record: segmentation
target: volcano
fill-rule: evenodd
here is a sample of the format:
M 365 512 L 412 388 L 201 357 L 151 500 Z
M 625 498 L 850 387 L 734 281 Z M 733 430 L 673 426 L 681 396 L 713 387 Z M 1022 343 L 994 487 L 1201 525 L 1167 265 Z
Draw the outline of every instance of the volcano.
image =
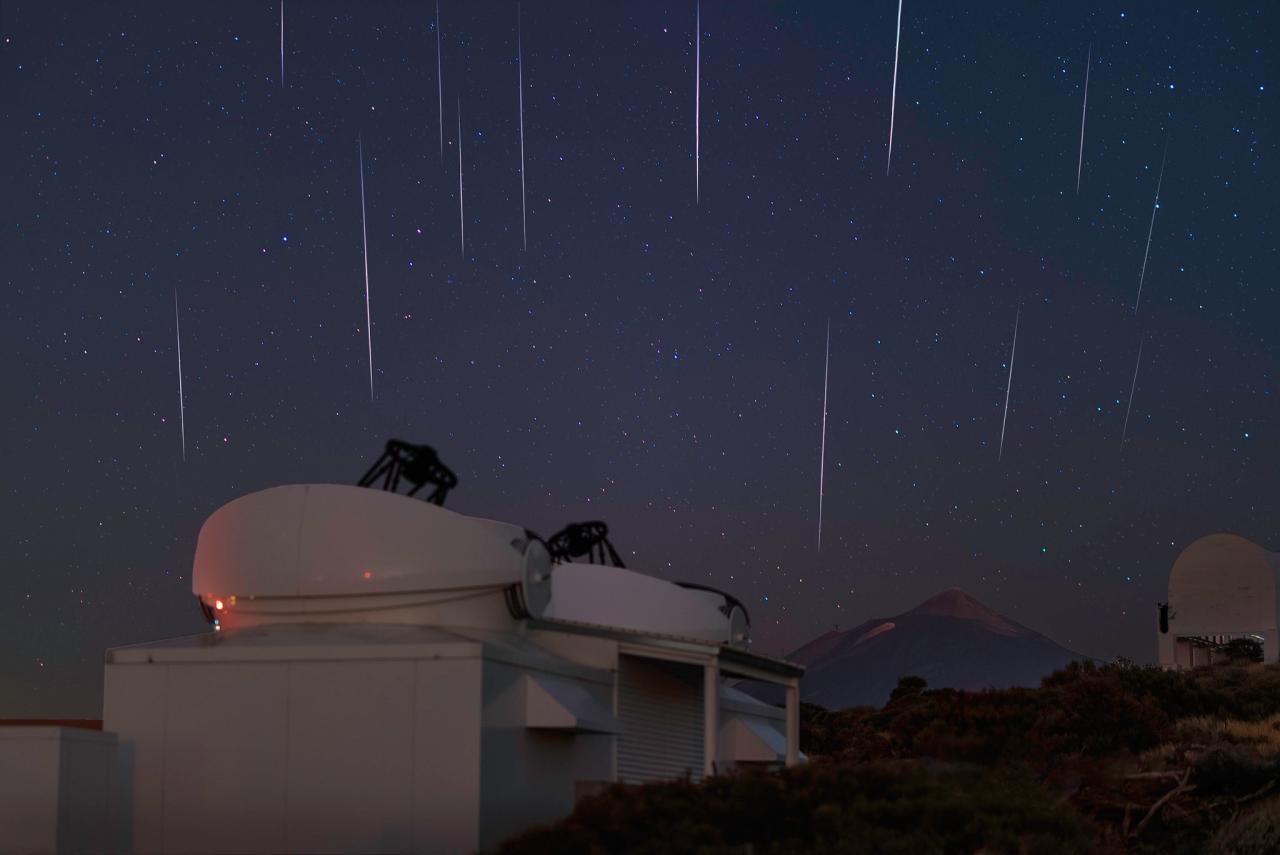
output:
M 1050 639 L 997 613 L 959 588 L 949 588 L 895 617 L 873 619 L 848 630 L 827 632 L 787 655 L 788 659 L 807 666 L 801 685 L 802 700 L 831 709 L 883 705 L 902 676 L 924 677 L 929 687 L 971 690 L 1038 685 L 1045 676 L 1071 662 L 1089 658 L 1061 646 Z

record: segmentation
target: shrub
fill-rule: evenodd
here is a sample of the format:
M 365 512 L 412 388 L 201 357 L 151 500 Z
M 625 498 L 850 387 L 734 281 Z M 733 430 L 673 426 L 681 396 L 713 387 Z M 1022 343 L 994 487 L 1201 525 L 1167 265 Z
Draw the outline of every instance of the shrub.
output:
M 927 679 L 917 676 L 904 676 L 899 679 L 896 687 L 892 690 L 888 703 L 892 704 L 897 701 L 920 694 L 927 688 Z
M 1228 822 L 1213 835 L 1208 847 L 1210 855 L 1272 855 L 1280 850 L 1280 796 L 1263 802 L 1253 809 Z
M 1258 640 L 1251 638 L 1237 638 L 1229 641 L 1225 646 L 1224 652 L 1229 661 L 1244 663 L 1260 663 L 1264 661 L 1264 653 L 1262 645 Z
M 702 855 L 733 852 L 778 853 L 1077 853 L 1094 851 L 1090 829 L 1069 806 L 1058 804 L 1037 782 L 1024 774 L 965 765 L 883 762 L 853 766 L 816 762 L 775 774 L 740 774 L 713 778 L 701 785 L 679 782 L 634 786 L 617 785 L 596 796 L 584 799 L 571 816 L 557 825 L 528 832 L 504 844 L 499 851 L 508 855 L 527 853 L 698 853 Z

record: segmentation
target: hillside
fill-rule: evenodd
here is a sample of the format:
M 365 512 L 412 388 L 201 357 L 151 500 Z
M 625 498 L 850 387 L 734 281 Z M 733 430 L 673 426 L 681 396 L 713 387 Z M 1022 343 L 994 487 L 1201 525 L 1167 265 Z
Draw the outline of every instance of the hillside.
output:
M 959 588 L 950 588 L 897 616 L 873 619 L 848 630 L 827 632 L 787 656 L 808 668 L 802 683 L 802 700 L 833 710 L 859 706 L 880 706 L 886 702 L 901 676 L 922 676 L 932 688 L 976 689 L 1039 685 L 1042 678 L 1071 662 L 1086 658 L 994 611 Z

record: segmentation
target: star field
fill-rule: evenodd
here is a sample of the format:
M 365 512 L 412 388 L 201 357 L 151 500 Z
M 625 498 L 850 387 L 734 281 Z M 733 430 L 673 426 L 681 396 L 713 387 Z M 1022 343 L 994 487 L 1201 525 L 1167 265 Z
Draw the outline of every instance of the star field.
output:
M 904 3 L 892 171 L 885 177 L 896 3 L 701 3 L 700 201 L 695 199 L 695 3 L 522 3 L 527 251 L 522 250 L 515 2 L 441 3 L 443 153 L 433 3 L 285 4 L 285 80 L 281 86 L 279 4 L 243 1 L 193 6 L 5 3 L 0 23 L 4 158 L 0 410 L 5 466 L 0 569 L 0 715 L 98 715 L 104 648 L 203 630 L 188 578 L 197 531 L 208 513 L 243 493 L 290 481 L 354 483 L 391 436 L 433 445 L 461 478 L 448 506 L 551 533 L 570 520 L 603 518 L 630 567 L 728 588 L 751 607 L 757 648 L 776 654 L 832 627 L 899 612 L 951 584 L 1083 654 L 1154 659 L 1155 609 L 1177 551 L 1198 536 L 1226 529 L 1280 548 L 1277 247 L 1276 8 L 1184 4 Z M 826 323 L 831 341 L 822 552 L 815 552 Z M 364 148 L 371 328 L 366 330 L 357 137 Z M 182 461 L 173 303 L 180 297 L 187 460 Z M 1133 309 L 1165 142 L 1169 150 L 1138 313 Z M 467 244 L 460 253 L 455 105 L 461 110 Z M 1003 457 L 997 461 L 1012 329 L 1021 310 Z M 1092 53 L 1080 193 L 1075 188 L 1086 55 Z M 1124 444 L 1121 435 L 1139 345 L 1143 353 Z M 372 332 L 374 402 L 369 399 L 366 333 Z

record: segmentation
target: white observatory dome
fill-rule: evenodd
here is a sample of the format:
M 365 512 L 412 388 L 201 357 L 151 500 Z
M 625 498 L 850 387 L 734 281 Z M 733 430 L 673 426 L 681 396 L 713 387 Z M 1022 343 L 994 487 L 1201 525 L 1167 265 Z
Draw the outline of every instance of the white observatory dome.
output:
M 1167 604 L 1161 604 L 1162 615 L 1157 639 L 1161 664 L 1170 667 L 1192 667 L 1213 662 L 1221 646 L 1235 639 L 1250 638 L 1261 643 L 1265 662 L 1275 662 L 1280 654 L 1280 638 L 1277 631 L 1280 608 L 1280 556 L 1245 538 L 1234 534 L 1220 533 L 1196 539 L 1181 552 L 1170 571 Z
M 199 533 L 193 568 L 193 590 L 219 629 L 296 622 L 389 623 L 510 629 L 523 617 L 587 624 L 612 629 L 744 646 L 750 641 L 746 610 L 733 598 L 716 590 L 678 584 L 619 567 L 573 563 L 553 565 L 544 543 L 519 526 L 460 514 L 437 505 L 381 489 L 312 483 L 271 488 L 236 499 L 210 515 Z

